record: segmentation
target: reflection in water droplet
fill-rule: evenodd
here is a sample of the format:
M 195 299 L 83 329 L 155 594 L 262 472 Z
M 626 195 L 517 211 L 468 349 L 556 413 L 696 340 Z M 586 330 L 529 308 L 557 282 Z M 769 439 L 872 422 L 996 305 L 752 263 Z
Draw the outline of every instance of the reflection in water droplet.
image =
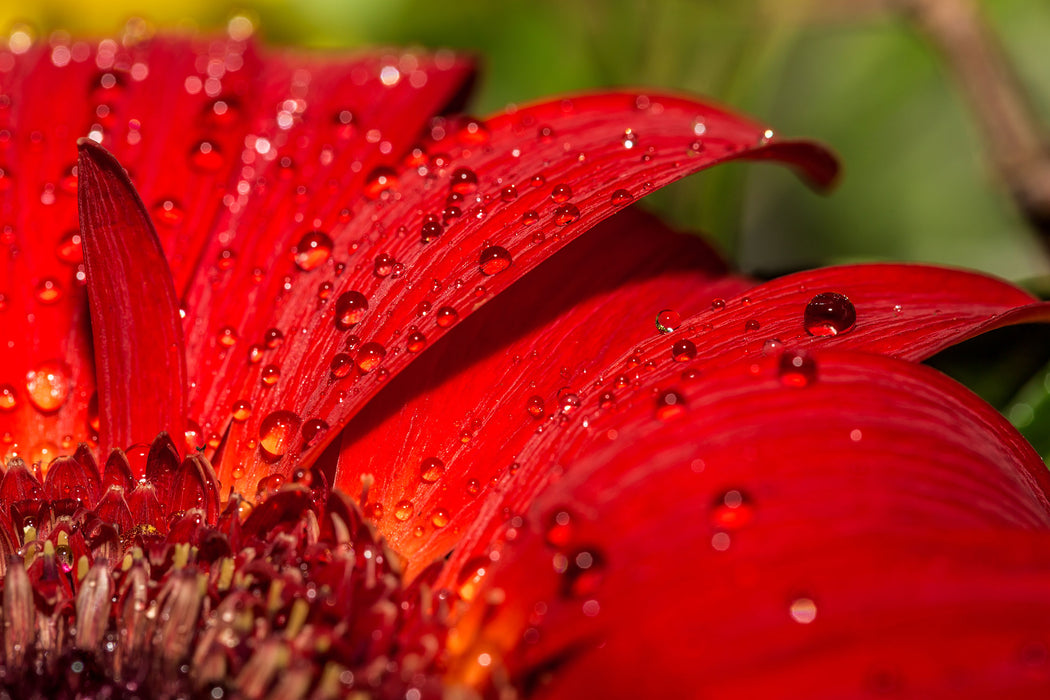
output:
M 721 311 L 725 309 L 726 305 L 725 299 L 717 298 L 712 300 L 711 307 L 713 311 Z
M 712 505 L 711 516 L 712 523 L 717 527 L 726 530 L 733 530 L 742 527 L 750 522 L 753 516 L 753 505 L 749 496 L 744 491 L 733 489 L 724 492 L 717 497 Z
M 37 284 L 35 292 L 37 300 L 43 304 L 53 304 L 59 301 L 62 297 L 62 288 L 60 284 L 56 279 L 50 278 L 44 278 Z
M 346 292 L 340 295 L 336 301 L 335 314 L 335 324 L 338 329 L 345 331 L 361 321 L 369 307 L 367 298 L 360 292 L 355 290 Z
M 265 417 L 260 424 L 259 431 L 259 446 L 266 456 L 273 458 L 280 458 L 285 454 L 301 424 L 301 417 L 290 411 L 283 410 L 273 412 Z
M 65 234 L 59 242 L 56 250 L 58 258 L 63 262 L 72 265 L 77 265 L 83 261 L 82 237 L 80 233 L 79 229 L 73 229 Z
M 535 223 L 539 220 L 539 214 L 534 210 L 529 209 L 522 214 L 521 219 L 522 223 L 527 226 L 531 225 Z
M 786 386 L 801 388 L 805 387 L 816 381 L 818 370 L 816 361 L 804 351 L 786 351 L 780 357 L 778 372 L 781 382 Z
M 421 479 L 427 483 L 434 483 L 445 473 L 445 464 L 439 459 L 435 457 L 431 457 L 424 460 L 421 464 L 420 469 Z
M 656 315 L 656 327 L 659 333 L 670 333 L 677 329 L 681 323 L 681 316 L 677 311 L 670 309 L 663 309 Z
M 273 386 L 279 380 L 280 374 L 280 369 L 277 365 L 269 364 L 264 367 L 261 372 L 260 379 L 263 384 L 267 386 Z
M 303 425 L 301 431 L 303 437 L 304 445 L 309 445 L 323 437 L 329 428 L 329 425 L 321 419 L 314 418 L 306 421 Z
M 480 256 L 479 263 L 481 272 L 486 275 L 494 275 L 508 268 L 512 262 L 511 254 L 504 248 L 500 246 L 489 246 L 483 250 Z
M 854 305 L 846 296 L 833 292 L 824 292 L 813 297 L 806 306 L 804 313 L 804 325 L 808 334 L 815 336 L 831 336 L 849 332 L 854 327 L 856 320 L 856 311 Z
M 61 363 L 54 361 L 42 363 L 27 373 L 26 378 L 26 389 L 29 400 L 39 411 L 47 413 L 58 410 L 68 398 L 71 388 L 71 380 L 68 372 Z
M 697 349 L 694 343 L 687 339 L 683 339 L 676 342 L 672 345 L 671 351 L 673 359 L 677 362 L 686 362 L 695 358 L 697 353 Z
M 294 251 L 294 262 L 300 270 L 309 271 L 318 267 L 329 259 L 334 245 L 332 239 L 324 232 L 315 230 L 304 234 L 296 245 Z

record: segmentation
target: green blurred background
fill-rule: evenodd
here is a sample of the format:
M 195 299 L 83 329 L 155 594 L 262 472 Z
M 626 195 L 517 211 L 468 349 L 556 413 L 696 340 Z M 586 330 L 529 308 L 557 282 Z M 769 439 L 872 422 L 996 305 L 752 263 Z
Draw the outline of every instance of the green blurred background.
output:
M 249 16 L 264 42 L 327 49 L 376 45 L 408 45 L 462 49 L 481 56 L 483 71 L 473 109 L 479 115 L 549 94 L 607 86 L 648 86 L 708 95 L 770 123 L 781 135 L 817 138 L 837 149 L 846 167 L 841 186 L 828 197 L 812 194 L 781 169 L 757 164 L 724 165 L 655 194 L 646 201 L 683 228 L 705 230 L 743 270 L 767 276 L 811 266 L 862 260 L 916 260 L 982 269 L 1045 292 L 1050 289 L 1050 256 L 1014 207 L 987 161 L 978 129 L 942 61 L 927 39 L 883 0 L 463 0 L 454 3 L 419 0 L 263 0 L 233 3 L 222 0 L 172 0 L 163 4 L 42 0 L 28 4 L 0 0 L 0 24 L 26 23 L 41 38 L 55 30 L 98 35 L 115 34 L 132 15 L 158 26 L 222 31 L 234 15 Z M 1050 335 L 1030 328 L 991 336 L 936 361 L 1004 410 L 1046 456 L 1050 451 L 1050 377 L 1046 365 Z M 980 4 L 989 26 L 1005 47 L 1043 124 L 1050 124 L 1050 66 L 1045 48 L 1050 37 L 1050 1 L 988 0 Z

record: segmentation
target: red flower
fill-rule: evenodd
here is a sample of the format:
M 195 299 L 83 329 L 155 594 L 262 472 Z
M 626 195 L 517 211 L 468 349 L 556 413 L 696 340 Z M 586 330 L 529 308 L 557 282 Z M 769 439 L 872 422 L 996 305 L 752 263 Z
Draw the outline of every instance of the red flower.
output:
M 492 696 L 707 695 L 1032 694 L 1050 685 L 1048 478 L 1040 458 L 998 414 L 952 381 L 914 362 L 987 328 L 1047 318 L 1047 308 L 1017 288 L 977 274 L 917 266 L 856 266 L 807 272 L 760 285 L 729 275 L 699 240 L 675 235 L 628 204 L 674 179 L 730 158 L 775 159 L 796 166 L 820 186 L 835 178 L 835 162 L 816 145 L 778 140 L 761 125 L 687 98 L 626 93 L 580 96 L 511 110 L 487 120 L 447 115 L 471 77 L 471 65 L 448 54 L 379 53 L 345 61 L 261 54 L 241 41 L 157 40 L 43 45 L 0 55 L 0 192 L 4 250 L 1 414 L 8 467 L 0 485 L 0 548 L 4 549 L 2 686 L 17 696 L 338 697 L 357 690 L 383 697 L 420 698 L 472 687 Z

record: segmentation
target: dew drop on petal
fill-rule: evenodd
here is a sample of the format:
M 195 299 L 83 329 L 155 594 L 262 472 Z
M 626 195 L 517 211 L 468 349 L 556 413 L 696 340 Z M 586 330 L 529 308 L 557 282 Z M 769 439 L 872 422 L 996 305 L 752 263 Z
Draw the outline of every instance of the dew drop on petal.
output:
M 712 300 L 711 307 L 713 311 L 721 311 L 725 309 L 726 305 L 725 299 L 717 298 Z
M 247 420 L 251 414 L 251 406 L 249 402 L 241 400 L 243 401 L 237 401 L 232 405 L 231 414 L 233 420 L 240 422 Z
M 604 555 L 597 549 L 590 548 L 576 550 L 566 555 L 560 555 L 566 559 L 562 571 L 561 592 L 563 597 L 572 598 L 592 597 L 598 590 L 604 578 L 606 565 Z M 556 558 L 556 570 L 560 561 Z
M 367 178 L 364 187 L 364 195 L 370 199 L 375 199 L 385 192 L 398 189 L 399 184 L 399 180 L 395 171 L 388 167 L 381 166 L 373 170 Z
M 430 457 L 422 461 L 420 468 L 420 473 L 422 481 L 429 483 L 434 483 L 445 473 L 445 464 L 439 459 L 435 457 Z
M 778 370 L 780 380 L 785 386 L 803 388 L 815 382 L 817 378 L 817 363 L 811 356 L 802 351 L 790 351 L 781 353 Z
M 279 380 L 280 374 L 280 369 L 277 365 L 269 364 L 264 367 L 261 372 L 260 379 L 263 384 L 267 386 L 273 386 Z
M 400 501 L 396 504 L 394 514 L 396 519 L 403 522 L 409 520 L 413 515 L 415 510 L 412 501 L 406 499 Z
M 536 419 L 542 418 L 544 414 L 544 401 L 539 395 L 533 395 L 528 398 L 526 402 L 526 409 L 530 416 Z
M 14 410 L 17 406 L 17 397 L 15 388 L 9 384 L 0 384 L 0 411 L 7 412 Z
M 662 421 L 666 421 L 674 419 L 684 414 L 686 407 L 686 403 L 684 398 L 681 394 L 674 390 L 667 390 L 660 393 L 656 402 L 656 417 Z
M 681 316 L 677 311 L 670 309 L 663 309 L 657 314 L 655 322 L 657 331 L 663 334 L 672 332 L 680 326 L 681 322 Z
M 572 189 L 569 185 L 559 184 L 554 187 L 550 197 L 553 202 L 558 203 L 563 203 L 568 201 L 572 196 Z
M 565 226 L 575 222 L 580 218 L 580 210 L 573 204 L 569 203 L 556 207 L 554 214 L 554 222 L 558 225 Z
M 304 445 L 309 445 L 314 442 L 323 437 L 330 427 L 324 420 L 313 418 L 304 422 L 301 431 L 304 443 Z
M 409 333 L 406 339 L 406 350 L 413 353 L 421 352 L 426 347 L 427 341 L 426 337 L 419 331 L 414 331 Z
M 676 342 L 672 345 L 671 351 L 674 361 L 679 362 L 686 362 L 695 358 L 697 353 L 697 349 L 694 343 L 687 339 L 683 339 Z
M 544 534 L 546 542 L 553 547 L 560 548 L 566 547 L 571 542 L 573 531 L 572 514 L 567 510 L 558 510 L 549 515 L 547 526 Z
M 477 175 L 471 170 L 467 168 L 457 168 L 452 174 L 450 180 L 450 187 L 453 192 L 459 194 L 469 194 L 474 192 L 477 188 Z
M 77 265 L 83 261 L 83 256 L 82 237 L 79 229 L 74 229 L 67 232 L 59 242 L 56 250 L 58 258 L 63 262 L 72 265 Z
M 362 345 L 357 354 L 355 361 L 356 365 L 362 373 L 368 373 L 377 367 L 386 354 L 385 348 L 378 343 L 373 342 L 369 342 Z
M 453 308 L 448 306 L 444 306 L 439 308 L 435 315 L 435 322 L 439 327 L 446 328 L 454 324 L 458 318 L 458 312 Z
M 531 210 L 531 209 L 524 212 L 521 217 L 521 221 L 523 225 L 528 226 L 536 223 L 539 219 L 539 215 L 535 210 Z
M 627 189 L 617 189 L 612 194 L 610 200 L 613 205 L 618 206 L 623 206 L 629 204 L 633 199 L 633 197 Z
M 43 362 L 26 374 L 26 385 L 27 395 L 32 405 L 42 412 L 48 413 L 57 410 L 64 404 L 68 397 L 71 389 L 71 380 L 68 372 L 60 362 Z
M 219 147 L 209 140 L 201 140 L 196 143 L 190 148 L 189 155 L 190 162 L 193 167 L 199 171 L 210 172 L 215 172 L 224 166 L 225 160 Z
M 334 246 L 332 239 L 325 233 L 321 231 L 311 231 L 301 237 L 294 250 L 294 261 L 299 270 L 309 271 L 318 267 L 329 259 Z
M 563 388 L 557 393 L 558 405 L 561 411 L 566 414 L 570 413 L 581 406 L 581 401 L 579 396 L 567 388 Z
M 421 239 L 423 243 L 430 243 L 443 233 L 443 226 L 435 216 L 430 215 L 424 219 L 420 229 Z
M 809 598 L 801 597 L 792 601 L 789 607 L 789 612 L 792 619 L 799 624 L 809 624 L 813 622 L 817 615 L 817 607 L 814 601 Z
M 343 378 L 349 375 L 353 367 L 353 362 L 350 356 L 345 353 L 337 353 L 333 358 L 330 365 L 330 371 L 334 378 Z
M 808 334 L 815 336 L 832 336 L 848 332 L 853 329 L 856 321 L 856 310 L 851 301 L 844 295 L 833 292 L 826 292 L 815 295 L 808 303 L 804 312 L 804 325 Z
M 185 212 L 179 203 L 171 199 L 164 199 L 156 203 L 151 212 L 153 220 L 160 225 L 173 227 L 179 225 L 183 220 L 185 216 Z
M 448 511 L 443 508 L 438 508 L 433 512 L 431 520 L 432 525 L 436 528 L 442 528 L 446 526 L 450 519 Z
M 494 275 L 508 268 L 512 262 L 511 254 L 504 248 L 500 246 L 489 246 L 482 251 L 479 261 L 480 271 L 486 275 Z
M 500 195 L 501 200 L 505 202 L 509 202 L 513 201 L 517 198 L 518 194 L 516 187 L 512 185 L 505 187 L 501 190 Z
M 35 295 L 38 301 L 42 304 L 53 304 L 58 302 L 62 297 L 62 288 L 59 282 L 53 278 L 46 278 L 41 280 L 36 286 Z
M 733 530 L 742 527 L 750 522 L 754 514 L 752 501 L 746 493 L 737 489 L 732 489 L 719 494 L 714 501 L 711 511 L 711 519 L 714 526 L 726 530 Z
M 285 454 L 301 425 L 301 418 L 291 411 L 281 410 L 269 414 L 261 421 L 259 429 L 259 447 L 268 457 L 279 458 Z
M 360 291 L 349 291 L 340 295 L 336 301 L 335 324 L 338 329 L 344 331 L 361 321 L 369 306 L 367 298 Z
M 762 352 L 763 356 L 770 357 L 774 357 L 779 355 L 784 352 L 785 347 L 783 342 L 777 338 L 770 338 L 763 342 Z

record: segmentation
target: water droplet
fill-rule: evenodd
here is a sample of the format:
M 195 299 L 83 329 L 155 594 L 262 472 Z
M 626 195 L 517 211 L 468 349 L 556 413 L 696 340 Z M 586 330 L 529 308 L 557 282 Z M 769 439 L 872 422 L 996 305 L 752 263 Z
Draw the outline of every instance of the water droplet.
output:
M 251 414 L 251 406 L 249 402 L 245 401 L 237 401 L 232 405 L 231 414 L 233 420 L 240 422 L 247 420 Z
M 427 483 L 434 483 L 445 473 L 445 464 L 439 459 L 435 457 L 431 457 L 424 460 L 421 464 L 420 469 L 421 479 Z
M 683 339 L 676 342 L 672 345 L 671 351 L 673 359 L 677 362 L 686 362 L 695 358 L 697 353 L 697 349 L 694 343 L 687 339 Z
M 633 199 L 633 196 L 625 189 L 616 189 L 611 196 L 611 203 L 616 206 L 623 206 L 630 203 Z
M 446 328 L 454 324 L 458 318 L 458 312 L 453 308 L 448 306 L 444 306 L 439 308 L 435 315 L 435 322 L 439 327 Z
M 450 180 L 450 188 L 455 193 L 463 195 L 473 193 L 477 188 L 477 177 L 473 170 L 466 168 L 457 168 L 452 174 Z
M 568 201 L 572 196 L 572 189 L 569 185 L 559 184 L 554 187 L 550 197 L 553 202 L 558 203 L 563 203 Z
M 424 220 L 421 226 L 421 242 L 426 243 L 431 242 L 443 233 L 443 225 L 439 222 L 437 218 L 432 215 L 428 215 Z
M 250 364 L 256 364 L 260 362 L 266 349 L 260 344 L 253 344 L 249 347 L 248 356 L 248 360 Z
M 409 500 L 401 500 L 396 505 L 394 514 L 396 519 L 403 522 L 408 520 L 414 515 L 414 504 Z
M 238 335 L 235 329 L 229 326 L 224 326 L 217 332 L 217 340 L 220 345 L 229 348 L 236 344 L 238 337 Z
M 632 129 L 628 128 L 625 131 L 622 137 L 622 142 L 625 149 L 632 149 L 637 145 L 638 141 L 637 136 Z
M 521 217 L 521 221 L 523 225 L 528 226 L 536 223 L 539 219 L 539 215 L 535 210 L 531 210 L 531 209 L 524 212 Z
M 780 357 L 778 372 L 781 382 L 786 386 L 801 388 L 805 387 L 816 381 L 818 369 L 816 361 L 804 351 L 786 351 Z
M 208 140 L 201 140 L 196 143 L 190 148 L 189 155 L 190 162 L 193 167 L 199 171 L 214 172 L 218 170 L 224 166 L 224 158 L 218 145 Z
M 355 361 L 356 365 L 362 373 L 368 373 L 377 367 L 386 354 L 385 348 L 378 343 L 373 342 L 369 342 L 362 345 L 357 354 Z
M 489 246 L 483 250 L 480 256 L 479 263 L 481 272 L 486 275 L 494 275 L 508 268 L 512 262 L 511 254 L 504 248 L 500 246 Z
M 669 333 L 675 331 L 681 324 L 681 317 L 678 312 L 671 309 L 663 309 L 656 315 L 656 327 L 659 333 Z
M 456 133 L 457 140 L 462 144 L 468 146 L 474 146 L 486 143 L 490 137 L 489 130 L 482 120 L 471 117 L 467 117 Z
M 750 319 L 746 321 L 744 326 L 745 332 L 751 332 L 756 331 L 760 329 L 760 323 L 755 319 Z
M 480 482 L 476 479 L 469 479 L 466 484 L 466 490 L 469 496 L 477 496 L 481 490 L 481 486 Z
M 26 389 L 29 400 L 40 411 L 46 413 L 58 410 L 68 398 L 71 388 L 71 382 L 68 371 L 58 362 L 52 361 L 42 363 L 27 373 L 26 378 Z
M 557 555 L 555 561 L 556 570 L 560 568 L 559 563 L 564 567 L 560 572 L 562 576 L 561 593 L 563 597 L 572 598 L 580 598 L 593 596 L 598 590 L 603 580 L 606 565 L 605 558 L 598 549 L 579 549 L 567 555 L 558 555 L 564 558 L 564 565 Z
M 260 379 L 263 384 L 267 386 L 273 386 L 279 380 L 280 374 L 280 369 L 277 365 L 269 364 L 264 367 L 261 372 Z
M 66 264 L 77 265 L 83 262 L 83 258 L 82 237 L 79 229 L 74 229 L 67 232 L 62 238 L 58 244 L 56 253 L 59 259 Z
M 711 516 L 712 523 L 717 527 L 726 530 L 733 530 L 742 527 L 750 522 L 754 514 L 752 501 L 746 493 L 740 490 L 732 489 L 724 492 L 717 497 L 712 505 Z
M 790 616 L 796 622 L 800 624 L 809 624 L 813 622 L 817 615 L 817 607 L 815 603 L 812 599 L 803 597 L 804 598 L 798 598 L 791 602 L 789 609 Z
M 374 169 L 367 178 L 364 187 L 364 193 L 367 198 L 371 199 L 375 199 L 385 192 L 398 189 L 399 184 L 399 180 L 395 171 L 388 167 L 381 166 Z
M 7 384 L 0 384 L 0 411 L 8 412 L 14 410 L 17 406 L 17 397 L 15 388 L 11 385 Z
M 763 356 L 770 357 L 775 357 L 780 355 L 784 351 L 785 347 L 783 342 L 777 338 L 770 338 L 763 343 L 762 352 Z
M 329 430 L 329 425 L 321 419 L 314 418 L 306 421 L 303 425 L 301 431 L 303 437 L 304 445 L 308 445 L 322 437 Z
M 354 325 L 360 322 L 369 307 L 367 298 L 360 291 L 349 291 L 340 295 L 336 301 L 335 324 L 339 330 L 348 330 Z
M 854 305 L 846 296 L 833 292 L 824 292 L 813 297 L 806 306 L 804 313 L 804 325 L 808 334 L 815 336 L 832 336 L 848 332 L 853 329 L 856 321 L 856 311 Z
M 566 414 L 570 413 L 581 406 L 581 401 L 578 395 L 566 387 L 559 390 L 557 397 L 560 410 Z
M 152 210 L 152 216 L 154 221 L 161 225 L 174 227 L 182 223 L 185 216 L 184 210 L 179 203 L 171 199 L 165 199 L 156 203 Z
M 726 305 L 725 299 L 717 298 L 712 300 L 711 307 L 713 311 L 721 311 L 725 309 Z
M 533 418 L 538 419 L 542 418 L 544 414 L 545 402 L 539 395 L 533 395 L 528 398 L 526 402 L 526 410 Z
M 56 279 L 50 278 L 46 278 L 39 281 L 36 287 L 35 294 L 38 301 L 43 304 L 53 304 L 59 301 L 62 296 L 62 288 L 60 284 Z
M 283 334 L 278 328 L 269 328 L 264 334 L 263 343 L 267 349 L 275 349 L 281 345 L 284 338 Z
M 580 218 L 580 210 L 573 204 L 569 203 L 557 207 L 554 212 L 554 221 L 557 225 L 564 226 L 568 225 L 576 221 Z
M 501 190 L 500 195 L 501 200 L 505 202 L 512 202 L 517 198 L 518 194 L 516 187 L 512 185 L 505 187 Z
M 332 239 L 324 232 L 315 230 L 304 234 L 296 245 L 294 251 L 294 262 L 300 270 L 309 271 L 314 269 L 321 265 L 329 259 L 334 246 Z
M 681 394 L 673 390 L 667 390 L 660 393 L 656 402 L 656 417 L 661 420 L 666 421 L 676 418 L 684 414 L 686 407 L 685 399 Z
M 353 363 L 349 355 L 345 353 L 338 353 L 333 358 L 330 365 L 331 374 L 336 378 L 344 378 L 352 371 Z
M 281 410 L 267 415 L 260 424 L 259 431 L 259 446 L 266 456 L 276 459 L 284 456 L 301 424 L 301 418 L 291 411 Z
M 368 503 L 364 509 L 366 517 L 374 521 L 378 521 L 382 519 L 384 512 L 384 506 L 380 503 Z
M 562 548 L 568 545 L 572 537 L 572 514 L 567 510 L 557 510 L 550 515 L 545 533 L 545 539 L 548 544 L 557 548 Z
M 433 513 L 431 520 L 431 522 L 435 528 L 443 528 L 448 524 L 450 517 L 448 511 L 443 508 L 438 508 Z

